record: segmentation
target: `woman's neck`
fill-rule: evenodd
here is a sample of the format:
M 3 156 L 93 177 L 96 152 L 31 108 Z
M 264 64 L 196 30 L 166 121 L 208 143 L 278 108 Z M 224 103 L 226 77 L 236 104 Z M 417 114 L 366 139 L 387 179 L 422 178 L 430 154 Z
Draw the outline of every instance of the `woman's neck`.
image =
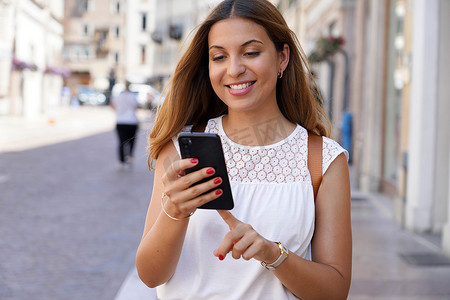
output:
M 296 125 L 287 120 L 279 111 L 276 112 L 267 113 L 231 112 L 222 118 L 222 125 L 225 132 L 230 139 L 238 144 L 252 146 L 264 146 L 276 143 L 288 137 L 295 129 Z

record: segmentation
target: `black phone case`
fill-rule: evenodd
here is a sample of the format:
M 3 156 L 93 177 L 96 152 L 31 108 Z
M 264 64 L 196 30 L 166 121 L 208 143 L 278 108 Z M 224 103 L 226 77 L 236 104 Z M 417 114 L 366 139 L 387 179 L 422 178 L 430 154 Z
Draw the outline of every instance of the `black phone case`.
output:
M 199 208 L 204 209 L 230 210 L 234 207 L 234 203 L 231 190 L 226 166 L 221 142 L 220 138 L 217 134 L 209 133 L 181 133 L 178 138 L 178 141 L 182 158 L 196 158 L 200 161 L 195 167 L 184 170 L 187 174 L 206 167 L 213 167 L 215 170 L 215 174 L 200 181 L 196 184 L 207 181 L 214 177 L 222 177 L 222 183 L 217 187 L 223 189 L 223 194 L 218 198 L 199 207 Z

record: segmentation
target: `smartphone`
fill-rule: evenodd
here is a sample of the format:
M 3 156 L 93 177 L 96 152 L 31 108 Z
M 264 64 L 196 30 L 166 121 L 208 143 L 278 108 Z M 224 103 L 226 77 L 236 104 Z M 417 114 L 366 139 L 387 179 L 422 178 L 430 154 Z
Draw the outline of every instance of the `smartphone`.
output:
M 200 209 L 230 210 L 234 207 L 234 203 L 231 190 L 220 137 L 216 134 L 210 133 L 201 133 L 193 132 L 191 133 L 181 133 L 179 136 L 178 141 L 182 158 L 197 158 L 200 162 L 195 166 L 185 170 L 186 173 L 190 173 L 206 167 L 213 167 L 215 170 L 215 174 L 211 177 L 208 177 L 196 183 L 197 184 L 208 181 L 215 176 L 222 178 L 222 182 L 217 188 L 223 189 L 223 194 L 218 198 L 211 201 L 199 207 Z

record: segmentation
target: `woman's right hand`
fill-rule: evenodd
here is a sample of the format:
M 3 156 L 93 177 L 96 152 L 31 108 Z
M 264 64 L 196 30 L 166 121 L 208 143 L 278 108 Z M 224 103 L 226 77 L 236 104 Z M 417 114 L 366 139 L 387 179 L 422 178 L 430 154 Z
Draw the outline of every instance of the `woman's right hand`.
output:
M 177 160 L 171 164 L 165 173 L 162 178 L 163 187 L 163 191 L 165 195 L 163 204 L 165 210 L 170 216 L 181 219 L 186 218 L 194 212 L 198 207 L 215 199 L 221 196 L 223 192 L 221 189 L 216 189 L 222 182 L 221 177 L 214 177 L 215 169 L 207 167 L 188 174 L 185 173 L 185 169 L 191 168 L 198 164 L 198 159 L 194 158 L 190 159 L 185 159 Z M 196 182 L 208 177 L 212 178 L 206 182 L 194 185 Z

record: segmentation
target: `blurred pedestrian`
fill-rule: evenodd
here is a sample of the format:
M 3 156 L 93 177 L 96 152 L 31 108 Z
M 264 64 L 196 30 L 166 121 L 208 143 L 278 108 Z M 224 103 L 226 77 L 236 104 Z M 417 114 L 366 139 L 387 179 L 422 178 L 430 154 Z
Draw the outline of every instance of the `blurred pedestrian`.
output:
M 346 150 L 329 138 L 329 120 L 309 87 L 306 63 L 292 32 L 275 6 L 266 0 L 227 0 L 220 3 L 199 27 L 190 45 L 178 64 L 149 138 L 150 162 L 156 158 L 153 191 L 142 239 L 136 255 L 136 265 L 141 280 L 150 287 L 156 287 L 159 299 L 347 299 L 351 279 L 351 247 L 350 189 Z M 217 212 L 196 208 L 221 196 L 220 179 L 213 168 L 204 168 L 188 174 L 184 171 L 198 164 L 198 158 L 180 159 L 177 136 L 181 131 L 201 131 L 218 134 L 222 143 L 235 204 L 233 210 Z M 323 177 L 318 189 L 314 187 L 308 164 L 309 149 L 314 156 L 323 154 L 317 162 L 321 168 L 318 175 Z M 308 130 L 319 143 L 319 148 L 310 148 Z M 206 177 L 207 182 L 192 186 Z
M 78 91 L 79 90 L 75 89 L 72 94 L 70 100 L 70 106 L 75 109 L 78 109 L 80 105 L 80 103 L 78 95 Z
M 116 130 L 119 140 L 118 151 L 119 163 L 118 168 L 122 169 L 126 166 L 132 166 L 133 160 L 133 152 L 139 121 L 136 112 L 138 108 L 137 94 L 129 90 L 130 82 L 127 81 L 125 85 L 125 90 L 120 93 L 116 96 L 112 97 L 110 104 L 115 110 L 116 114 Z

